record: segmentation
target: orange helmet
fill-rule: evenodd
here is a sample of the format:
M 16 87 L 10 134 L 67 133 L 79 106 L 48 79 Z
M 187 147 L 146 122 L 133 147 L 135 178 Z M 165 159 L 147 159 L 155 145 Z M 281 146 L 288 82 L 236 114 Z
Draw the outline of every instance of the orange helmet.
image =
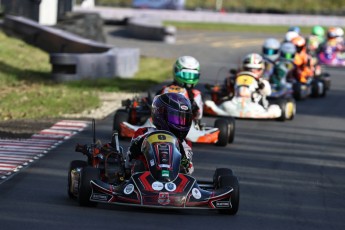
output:
M 338 37 L 338 31 L 336 27 L 329 27 L 327 31 L 327 37 L 330 38 L 334 38 Z
M 306 50 L 306 42 L 305 38 L 301 37 L 303 36 L 299 36 L 294 38 L 293 38 L 291 42 L 296 46 L 296 50 L 298 54 L 299 53 L 303 50 Z

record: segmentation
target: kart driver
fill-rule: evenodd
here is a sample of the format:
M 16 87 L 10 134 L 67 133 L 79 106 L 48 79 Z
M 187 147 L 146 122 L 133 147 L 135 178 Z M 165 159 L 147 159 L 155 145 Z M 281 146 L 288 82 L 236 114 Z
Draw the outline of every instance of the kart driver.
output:
M 127 172 L 130 168 L 133 173 L 136 164 L 144 163 L 146 169 L 148 168 L 147 163 L 141 151 L 141 146 L 144 139 L 150 132 L 157 130 L 165 130 L 174 134 L 179 141 L 179 147 L 182 155 L 181 164 L 185 168 L 186 173 L 191 174 L 193 173 L 194 169 L 192 161 L 192 149 L 187 143 L 185 139 L 191 127 L 192 121 L 192 109 L 190 101 L 184 95 L 177 93 L 165 93 L 154 97 L 152 104 L 152 108 L 151 113 L 152 121 L 156 128 L 150 127 L 139 128 L 134 134 L 127 152 L 125 166 Z
M 265 79 L 263 79 L 264 67 L 265 69 L 264 61 L 263 57 L 259 54 L 255 53 L 251 53 L 247 55 L 243 58 L 242 65 L 242 71 L 244 71 L 251 72 L 255 77 L 258 83 L 258 87 L 255 91 L 259 94 L 257 98 L 254 98 L 254 100 L 259 100 L 259 102 L 264 108 L 268 108 L 269 103 L 268 102 L 266 97 L 270 95 L 271 93 L 271 87 L 269 82 Z M 237 74 L 241 74 L 241 72 Z
M 281 46 L 279 41 L 277 39 L 273 38 L 269 38 L 267 39 L 266 39 L 262 47 L 262 55 L 264 59 L 265 67 L 263 75 L 263 78 L 269 80 L 270 77 L 273 73 L 274 67 L 277 62 L 279 57 L 280 47 Z
M 188 56 L 180 56 L 176 61 L 173 67 L 173 75 L 174 77 L 173 82 L 163 87 L 156 95 L 164 93 L 173 93 L 171 92 L 183 94 L 186 98 L 190 99 L 192 107 L 193 119 L 196 124 L 200 125 L 200 121 L 203 115 L 203 103 L 201 93 L 200 91 L 194 88 L 199 81 L 200 73 L 200 65 L 198 61 L 194 57 Z
M 296 73 L 295 75 L 298 81 L 302 83 L 307 83 L 307 82 L 309 78 L 314 76 L 315 66 L 314 68 L 312 57 L 307 52 L 306 39 L 301 36 L 292 39 L 292 43 L 296 46 L 296 54 L 294 59 L 294 63 L 296 66 Z

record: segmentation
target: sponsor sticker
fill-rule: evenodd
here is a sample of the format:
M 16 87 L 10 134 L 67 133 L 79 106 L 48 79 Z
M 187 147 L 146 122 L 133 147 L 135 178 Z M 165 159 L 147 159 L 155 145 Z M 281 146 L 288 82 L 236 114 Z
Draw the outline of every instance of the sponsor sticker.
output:
M 152 158 L 150 161 L 150 165 L 153 166 L 154 166 L 154 160 Z
M 162 170 L 162 177 L 169 177 L 169 171 L 167 170 Z
M 230 207 L 230 202 L 228 201 L 217 201 L 216 203 L 216 207 Z
M 200 189 L 194 188 L 192 190 L 192 196 L 196 199 L 200 199 L 201 197 L 201 192 L 198 190 Z
M 187 111 L 188 110 L 188 106 L 184 105 L 181 105 L 180 109 L 181 108 L 183 110 Z
M 134 185 L 132 184 L 128 184 L 124 189 L 124 194 L 128 195 L 132 193 L 134 190 Z
M 170 203 L 169 194 L 168 192 L 160 192 L 158 198 L 158 203 L 164 205 L 166 205 Z
M 164 186 L 163 187 L 163 183 L 157 181 L 152 184 L 152 189 L 156 191 L 161 191 L 162 190 Z
M 177 190 L 176 189 L 176 185 L 174 183 L 170 182 L 165 184 L 165 189 L 170 192 Z
M 96 200 L 103 201 L 107 201 L 108 199 L 107 195 L 101 194 L 92 194 L 92 195 L 91 199 Z

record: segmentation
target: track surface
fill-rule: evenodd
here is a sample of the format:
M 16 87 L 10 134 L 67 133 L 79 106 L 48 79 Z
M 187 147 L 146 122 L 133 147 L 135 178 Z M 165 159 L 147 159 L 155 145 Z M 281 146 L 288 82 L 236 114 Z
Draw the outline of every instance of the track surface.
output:
M 197 145 L 193 147 L 194 153 L 195 177 L 211 180 L 215 167 L 231 167 L 239 179 L 241 188 L 240 210 L 236 216 L 225 216 L 212 211 L 164 210 L 156 210 L 104 205 L 100 205 L 96 208 L 83 208 L 78 206 L 76 202 L 68 199 L 66 190 L 68 162 L 77 159 L 84 159 L 82 154 L 73 152 L 76 143 L 89 144 L 93 140 L 90 127 L 65 142 L 0 186 L 0 229 L 112 229 L 250 229 L 345 229 L 345 118 L 345 77 L 342 69 L 329 69 L 332 79 L 332 88 L 326 98 L 310 99 L 297 103 L 297 114 L 294 120 L 285 122 L 237 120 L 235 143 L 224 148 L 207 145 Z M 250 51 L 259 51 L 259 46 L 268 35 L 259 35 L 220 33 L 208 33 L 204 34 L 188 32 L 177 35 L 182 40 L 174 45 L 126 39 L 120 36 L 108 36 L 108 42 L 120 46 L 141 47 L 141 54 L 171 58 L 186 54 L 193 55 L 199 59 L 202 65 L 202 81 L 214 82 L 220 67 L 237 66 L 237 58 Z M 103 141 L 108 141 L 111 134 L 111 116 L 97 123 L 97 137 Z M 205 118 L 206 123 L 212 125 L 215 118 Z M 107 28 L 113 34 L 120 34 L 112 28 Z M 126 148 L 129 142 L 123 140 L 122 145 Z M 188 42 L 188 38 L 196 38 L 192 42 Z M 233 46 L 241 41 L 243 45 Z

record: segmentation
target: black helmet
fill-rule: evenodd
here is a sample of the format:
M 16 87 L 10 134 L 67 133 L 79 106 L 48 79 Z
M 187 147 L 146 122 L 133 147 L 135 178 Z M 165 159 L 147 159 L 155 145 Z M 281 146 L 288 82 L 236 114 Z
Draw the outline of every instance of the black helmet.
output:
M 170 131 L 172 133 L 181 140 L 186 137 L 190 129 L 192 121 L 192 113 L 190 100 L 181 94 L 175 93 L 165 93 L 154 97 L 152 105 L 152 110 L 151 112 L 153 124 L 155 125 L 157 129 Z

